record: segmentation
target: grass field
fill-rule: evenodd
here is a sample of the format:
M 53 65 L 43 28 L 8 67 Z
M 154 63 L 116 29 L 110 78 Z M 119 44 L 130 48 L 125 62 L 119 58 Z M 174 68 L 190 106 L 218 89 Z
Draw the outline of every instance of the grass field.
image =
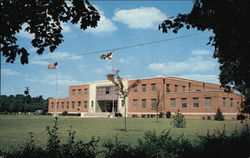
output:
M 154 130 L 158 133 L 160 133 L 164 130 L 169 130 L 170 128 L 172 134 L 177 135 L 184 134 L 185 138 L 186 137 L 194 142 L 197 138 L 197 134 L 202 135 L 206 134 L 208 130 L 212 132 L 216 129 L 223 129 L 224 124 L 227 131 L 231 131 L 237 127 L 241 127 L 240 121 L 232 120 L 221 121 L 207 120 L 197 120 L 187 119 L 187 127 L 182 129 L 178 128 L 174 128 L 170 126 L 171 119 L 165 119 L 167 118 L 159 119 L 158 123 L 155 122 L 155 119 L 139 118 L 127 118 L 127 130 L 126 134 L 122 129 L 124 128 L 124 118 L 91 118 L 69 117 L 65 116 L 63 117 L 59 117 L 59 128 L 60 136 L 64 142 L 67 137 L 67 131 L 72 124 L 72 129 L 76 131 L 76 140 L 88 140 L 92 137 L 96 138 L 100 137 L 101 141 L 105 141 L 106 139 L 113 138 L 116 136 L 120 138 L 120 140 L 128 144 L 132 144 L 136 143 L 138 138 L 142 138 L 145 131 Z M 10 147 L 18 146 L 23 144 L 28 137 L 28 132 L 32 132 L 36 143 L 44 147 L 46 145 L 48 134 L 47 136 L 46 126 L 52 126 L 54 119 L 52 116 L 45 116 L 23 115 L 0 115 L 0 150 L 6 150 Z

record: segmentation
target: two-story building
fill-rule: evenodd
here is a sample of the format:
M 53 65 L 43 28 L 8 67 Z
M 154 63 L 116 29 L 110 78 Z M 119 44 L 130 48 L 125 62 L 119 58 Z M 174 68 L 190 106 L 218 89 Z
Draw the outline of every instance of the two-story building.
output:
M 143 117 L 149 114 L 155 114 L 155 111 L 152 107 L 156 102 L 159 97 L 160 99 L 159 111 L 165 113 L 169 111 L 174 114 L 178 110 L 188 118 L 206 118 L 209 116 L 213 117 L 219 107 L 226 119 L 234 119 L 239 111 L 243 96 L 232 91 L 226 93 L 224 88 L 217 84 L 209 83 L 174 77 L 156 77 L 154 78 L 150 78 L 140 79 L 140 83 L 131 90 L 125 102 L 126 108 L 122 106 L 122 100 L 117 93 L 117 89 L 109 80 L 88 83 L 88 84 L 72 86 L 69 87 L 69 98 L 59 98 L 49 99 L 48 109 L 49 113 L 61 113 L 65 111 L 69 113 L 81 113 L 81 116 L 95 116 L 95 114 L 109 114 L 113 112 L 120 113 L 124 116 L 126 110 L 127 117 L 136 116 Z M 124 86 L 127 87 L 135 82 L 135 80 L 123 79 Z

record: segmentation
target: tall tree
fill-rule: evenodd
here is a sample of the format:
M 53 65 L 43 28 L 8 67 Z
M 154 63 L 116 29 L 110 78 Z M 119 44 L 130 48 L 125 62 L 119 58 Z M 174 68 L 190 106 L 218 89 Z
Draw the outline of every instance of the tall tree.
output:
M 100 16 L 97 10 L 90 4 L 88 0 L 69 0 L 66 4 L 66 0 L 0 0 L 0 45 L 0 52 L 2 52 L 2 55 L 6 57 L 6 62 L 11 62 L 12 64 L 15 60 L 17 55 L 20 55 L 20 60 L 22 64 L 28 64 L 28 58 L 29 54 L 25 48 L 20 46 L 17 42 L 16 34 L 20 32 L 25 23 L 26 25 L 25 31 L 29 33 L 35 35 L 31 42 L 33 47 L 37 48 L 36 53 L 40 55 L 44 52 L 46 48 L 49 48 L 50 52 L 52 52 L 56 49 L 59 44 L 63 42 L 62 27 L 62 23 L 66 22 L 70 22 L 74 24 L 80 23 L 80 28 L 85 30 L 88 26 L 92 27 L 96 27 L 97 23 L 100 19 Z M 71 4 L 67 3 L 71 1 Z
M 195 0 L 193 8 L 191 12 L 187 14 L 180 14 L 173 18 L 165 20 L 159 27 L 166 34 L 170 29 L 175 33 L 185 26 L 186 29 L 195 28 L 200 31 L 211 30 L 213 31 L 214 35 L 209 38 L 208 44 L 211 44 L 214 48 L 214 58 L 217 58 L 220 65 L 220 73 L 219 77 L 220 81 L 223 86 L 230 86 L 234 85 L 237 90 L 246 96 L 245 105 L 244 109 L 248 109 L 246 112 L 250 113 L 250 64 L 249 60 L 250 52 L 250 40 L 249 36 L 250 32 L 250 23 L 248 22 L 250 17 L 250 1 L 242 0 L 222 0 L 218 1 L 208 0 Z

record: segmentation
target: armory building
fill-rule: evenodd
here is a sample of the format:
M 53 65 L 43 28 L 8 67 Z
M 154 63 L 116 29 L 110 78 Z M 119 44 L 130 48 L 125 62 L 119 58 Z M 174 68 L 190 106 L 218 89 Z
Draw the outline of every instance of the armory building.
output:
M 237 94 L 232 90 L 226 91 L 221 85 L 209 83 L 174 77 L 156 77 L 154 78 L 149 78 L 141 79 L 139 84 L 131 90 L 125 102 L 126 108 L 122 106 L 122 100 L 117 93 L 117 88 L 114 88 L 112 82 L 107 80 L 105 81 L 100 81 L 92 82 L 87 84 L 71 86 L 69 88 L 69 96 L 66 98 L 57 98 L 49 99 L 48 108 L 48 112 L 52 114 L 55 113 L 61 113 L 66 111 L 69 113 L 81 113 L 81 116 L 86 117 L 109 116 L 111 112 L 121 113 L 124 117 L 125 109 L 128 117 L 135 116 L 144 117 L 149 114 L 155 114 L 155 110 L 151 107 L 156 101 L 159 95 L 161 96 L 160 109 L 159 111 L 165 113 L 169 111 L 173 114 L 179 110 L 183 114 L 188 118 L 206 118 L 209 116 L 213 117 L 219 107 L 226 119 L 234 119 L 239 111 L 242 100 L 242 95 Z M 127 87 L 135 82 L 136 80 L 122 79 L 124 86 Z

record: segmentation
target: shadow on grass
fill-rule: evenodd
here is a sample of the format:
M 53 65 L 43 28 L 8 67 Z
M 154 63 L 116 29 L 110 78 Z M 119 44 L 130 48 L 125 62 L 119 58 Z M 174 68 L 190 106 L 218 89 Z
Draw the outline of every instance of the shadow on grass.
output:
M 126 132 L 133 132 L 131 131 L 136 132 L 141 132 L 142 130 L 128 129 L 127 128 Z M 120 131 L 125 131 L 125 129 L 123 128 L 117 128 L 113 130 Z

